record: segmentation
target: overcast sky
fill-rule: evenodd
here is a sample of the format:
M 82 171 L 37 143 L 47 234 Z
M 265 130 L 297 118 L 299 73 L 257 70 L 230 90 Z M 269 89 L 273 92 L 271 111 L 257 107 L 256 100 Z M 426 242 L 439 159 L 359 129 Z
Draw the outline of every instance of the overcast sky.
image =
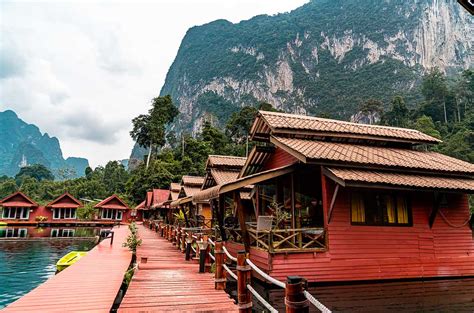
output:
M 64 156 L 76 156 L 87 157 L 93 167 L 108 161 L 128 158 L 133 144 L 129 134 L 132 118 L 148 110 L 151 98 L 158 95 L 168 70 L 177 52 L 180 43 L 188 28 L 218 19 L 226 19 L 232 22 L 238 22 L 260 14 L 273 14 L 290 11 L 304 4 L 308 0 L 219 0 L 117 1 L 0 1 L 0 110 L 12 109 L 26 122 L 36 124 L 41 130 L 59 138 Z

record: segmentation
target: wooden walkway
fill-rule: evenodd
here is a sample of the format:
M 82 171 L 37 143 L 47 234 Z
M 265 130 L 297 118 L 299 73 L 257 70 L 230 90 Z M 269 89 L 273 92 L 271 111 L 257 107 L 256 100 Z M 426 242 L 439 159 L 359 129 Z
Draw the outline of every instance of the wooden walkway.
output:
M 125 296 L 120 305 L 119 312 L 145 312 L 149 311 L 158 312 L 238 312 L 237 306 L 231 298 L 223 290 L 214 290 L 214 278 L 212 273 L 198 273 L 199 267 L 197 261 L 184 261 L 184 254 L 178 251 L 176 247 L 153 231 L 148 229 L 142 225 L 138 225 L 139 234 L 143 241 L 142 246 L 137 249 L 137 261 L 143 256 L 148 258 L 148 262 L 140 265 L 133 277 Z
M 3 309 L 2 312 L 91 312 L 109 312 L 117 295 L 123 280 L 124 275 L 131 263 L 131 253 L 121 245 L 129 233 L 127 226 L 114 227 L 114 238 L 113 245 L 110 245 L 110 239 L 106 239 L 96 246 L 85 256 L 72 266 L 51 278 L 24 296 Z

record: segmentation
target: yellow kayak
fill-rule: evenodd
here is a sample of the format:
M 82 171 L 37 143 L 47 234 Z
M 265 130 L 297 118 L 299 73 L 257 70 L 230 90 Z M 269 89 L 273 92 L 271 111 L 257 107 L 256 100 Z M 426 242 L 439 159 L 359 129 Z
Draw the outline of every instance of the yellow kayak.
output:
M 58 273 L 76 262 L 82 257 L 88 253 L 85 251 L 72 251 L 67 254 L 60 259 L 56 264 L 57 270 Z

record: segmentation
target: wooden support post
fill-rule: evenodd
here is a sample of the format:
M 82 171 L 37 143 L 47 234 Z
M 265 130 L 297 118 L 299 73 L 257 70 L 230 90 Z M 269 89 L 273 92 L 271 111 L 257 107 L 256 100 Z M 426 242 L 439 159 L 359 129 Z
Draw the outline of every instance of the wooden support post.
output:
M 177 249 L 181 249 L 181 231 L 182 233 L 181 227 L 178 227 L 177 233 L 176 242 Z
M 215 289 L 218 290 L 224 290 L 226 286 L 226 277 L 224 273 L 224 267 L 223 269 L 224 259 L 225 253 L 223 249 L 223 241 L 219 240 L 215 242 L 215 247 L 214 252 L 216 264 L 215 269 Z
M 208 237 L 208 235 L 204 235 L 203 238 L 203 242 L 205 242 L 207 246 L 206 245 L 205 258 L 205 272 L 211 273 L 211 259 L 209 253 L 210 255 L 211 248 L 211 244 L 209 244 Z
M 186 243 L 185 256 L 185 260 L 188 261 L 191 259 L 191 252 L 192 240 L 193 242 L 192 237 L 188 237 L 187 239 L 186 237 Z
M 182 232 L 181 245 L 181 250 L 184 254 L 186 250 L 186 236 L 187 232 L 183 230 Z
M 235 191 L 234 194 L 234 203 L 236 206 L 237 213 L 243 241 L 244 246 L 247 253 L 250 252 L 250 239 L 249 235 L 247 231 L 245 220 L 245 216 L 239 191 Z
M 309 300 L 307 300 L 304 294 L 304 287 L 305 281 L 301 277 L 297 276 L 288 276 L 285 291 L 285 295 L 286 313 L 309 313 Z
M 251 283 L 251 267 L 246 264 L 247 254 L 245 251 L 239 251 L 237 257 L 237 276 L 238 278 L 237 283 L 238 303 L 239 313 L 252 313 L 252 296 L 250 290 L 248 290 L 247 285 Z
M 164 237 L 164 227 L 161 223 L 160 225 L 160 236 L 163 237 Z
M 199 251 L 199 273 L 204 273 L 205 271 L 205 264 L 206 260 L 207 250 L 209 244 L 207 242 L 201 241 L 199 243 L 198 241 Z

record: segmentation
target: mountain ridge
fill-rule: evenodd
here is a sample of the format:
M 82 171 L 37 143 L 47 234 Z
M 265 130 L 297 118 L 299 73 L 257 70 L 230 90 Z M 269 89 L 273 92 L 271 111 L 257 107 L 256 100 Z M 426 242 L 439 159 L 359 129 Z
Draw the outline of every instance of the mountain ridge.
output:
M 211 119 L 221 126 L 230 114 L 244 105 L 254 105 L 260 101 L 270 102 L 277 108 L 289 112 L 315 115 L 324 113 L 336 118 L 347 119 L 357 111 L 358 103 L 368 98 L 376 98 L 386 102 L 397 93 L 407 97 L 408 103 L 418 101 L 421 95 L 416 92 L 422 73 L 437 66 L 448 73 L 472 66 L 469 54 L 473 44 L 468 34 L 473 22 L 463 8 L 453 0 L 420 0 L 407 2 L 399 0 L 371 1 L 334 1 L 322 0 L 310 2 L 290 12 L 271 16 L 261 15 L 235 24 L 225 20 L 217 20 L 203 25 L 190 28 L 183 39 L 174 61 L 169 70 L 160 95 L 171 94 L 181 113 L 175 126 L 175 130 L 191 130 L 197 133 L 205 119 Z
M 42 133 L 39 127 L 33 124 L 29 124 L 24 121 L 12 110 L 7 110 L 0 113 L 0 175 L 14 176 L 19 170 L 21 166 L 36 164 L 41 164 L 50 169 L 58 179 L 61 170 L 73 170 L 73 173 L 69 173 L 67 178 L 73 178 L 83 176 L 85 169 L 89 164 L 87 158 L 71 157 L 64 159 L 58 138 L 52 137 L 47 133 Z

